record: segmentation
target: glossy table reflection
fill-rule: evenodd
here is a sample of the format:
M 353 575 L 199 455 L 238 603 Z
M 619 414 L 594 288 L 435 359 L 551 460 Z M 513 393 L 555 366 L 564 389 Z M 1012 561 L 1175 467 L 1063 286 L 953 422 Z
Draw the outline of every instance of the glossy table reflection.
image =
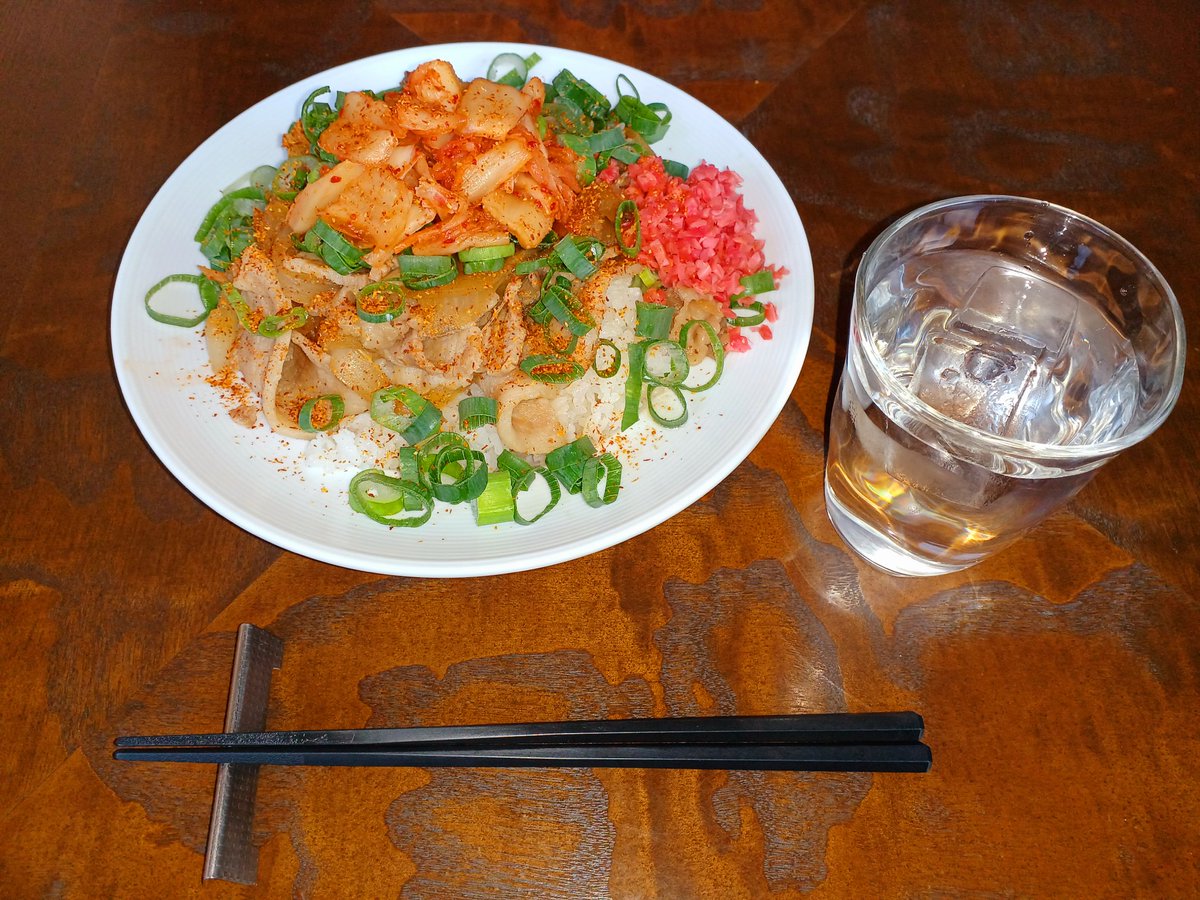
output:
M 822 508 L 823 426 L 843 348 L 853 269 L 866 243 L 897 215 L 935 198 L 983 191 L 1034 195 L 1083 211 L 1125 235 L 1160 267 L 1198 335 L 1198 71 L 1194 4 L 1017 5 L 847 2 L 500 4 L 374 2 L 356 6 L 118 3 L 8 5 L 0 13 L 0 68 L 7 91 L 0 325 L 0 656 L 0 892 L 5 896 L 663 896 L 1193 895 L 1200 891 L 1196 759 L 1200 638 L 1198 585 L 1196 353 L 1177 411 L 1157 435 L 1110 464 L 1068 509 L 998 558 L 960 575 L 913 582 L 870 571 L 839 542 Z M 704 500 L 645 535 L 595 556 L 542 571 L 467 582 L 378 578 L 287 555 L 221 520 L 191 497 L 149 453 L 120 402 L 105 335 L 114 273 L 130 231 L 158 186 L 192 148 L 243 108 L 310 73 L 368 54 L 416 44 L 480 39 L 554 43 L 623 60 L 680 85 L 738 125 L 792 190 L 813 248 L 817 289 L 815 337 L 791 402 L 753 455 Z M 916 708 L 925 715 L 936 764 L 928 776 L 584 770 L 263 770 L 256 833 L 262 844 L 259 889 L 199 883 L 213 775 L 211 767 L 118 764 L 109 757 L 113 735 L 220 729 L 235 629 L 243 621 L 268 627 L 286 643 L 268 720 L 277 728 L 385 726 L 549 719 Z

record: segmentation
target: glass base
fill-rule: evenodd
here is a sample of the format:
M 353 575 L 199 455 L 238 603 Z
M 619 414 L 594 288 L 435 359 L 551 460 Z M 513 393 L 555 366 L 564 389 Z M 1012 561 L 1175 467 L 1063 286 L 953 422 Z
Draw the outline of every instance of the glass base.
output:
M 948 564 L 934 562 L 912 553 L 865 523 L 849 512 L 835 497 L 826 481 L 825 492 L 827 514 L 832 524 L 849 548 L 872 566 L 888 573 L 904 576 L 929 576 L 945 574 L 963 570 L 978 560 Z

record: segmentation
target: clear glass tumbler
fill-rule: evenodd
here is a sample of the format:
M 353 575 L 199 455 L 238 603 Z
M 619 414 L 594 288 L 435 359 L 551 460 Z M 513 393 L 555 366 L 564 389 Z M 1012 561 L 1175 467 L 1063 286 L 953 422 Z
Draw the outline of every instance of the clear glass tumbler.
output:
M 829 518 L 850 547 L 875 566 L 901 575 L 931 575 L 960 570 L 1002 549 L 1077 493 L 1105 461 L 1151 434 L 1169 414 L 1181 389 L 1185 356 L 1184 326 L 1176 298 L 1155 267 L 1134 247 L 1106 227 L 1066 208 L 1031 199 L 991 195 L 946 199 L 910 213 L 883 232 L 864 255 L 857 274 L 846 363 L 832 413 L 825 491 Z

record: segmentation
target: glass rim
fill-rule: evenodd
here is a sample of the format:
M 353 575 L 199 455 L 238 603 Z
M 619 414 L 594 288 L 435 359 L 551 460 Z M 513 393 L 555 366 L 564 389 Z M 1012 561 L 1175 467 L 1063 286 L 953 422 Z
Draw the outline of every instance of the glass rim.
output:
M 1175 331 L 1174 364 L 1170 383 L 1152 414 L 1141 425 L 1118 438 L 1085 444 L 1057 444 L 1027 441 L 994 434 L 963 423 L 939 411 L 919 398 L 891 372 L 872 340 L 860 342 L 859 351 L 869 364 L 874 374 L 891 393 L 890 399 L 935 431 L 972 443 L 976 447 L 1022 458 L 1051 458 L 1081 460 L 1109 457 L 1142 441 L 1160 427 L 1174 407 L 1181 392 L 1186 361 L 1186 334 L 1182 312 L 1173 290 L 1154 264 L 1133 244 L 1116 232 L 1088 216 L 1053 202 L 1007 194 L 976 194 L 952 197 L 926 204 L 900 217 L 875 238 L 861 258 L 855 279 L 852 320 L 865 333 L 871 333 L 865 317 L 865 304 L 858 301 L 867 296 L 865 281 L 867 264 L 899 231 L 921 217 L 935 211 L 973 204 L 1008 202 L 1054 211 L 1080 221 L 1115 242 L 1132 259 L 1138 262 L 1162 290 L 1171 312 Z

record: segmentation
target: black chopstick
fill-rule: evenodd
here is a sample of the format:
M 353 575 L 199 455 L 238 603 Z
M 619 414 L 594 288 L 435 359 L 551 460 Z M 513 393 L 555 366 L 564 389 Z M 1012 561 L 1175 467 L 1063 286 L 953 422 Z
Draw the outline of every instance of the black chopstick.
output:
M 930 748 L 920 743 L 722 745 L 718 744 L 675 744 L 659 745 L 507 747 L 444 746 L 437 749 L 392 749 L 344 746 L 259 748 L 255 749 L 224 747 L 126 748 L 115 751 L 115 758 L 123 760 L 178 762 L 324 766 L 509 767 L 664 768 L 691 769 L 892 772 L 924 773 L 931 768 Z
M 117 748 L 180 748 L 187 747 L 264 749 L 326 747 L 384 747 L 398 749 L 454 747 L 620 746 L 627 745 L 655 746 L 719 744 L 723 745 L 812 744 L 904 744 L 919 741 L 923 733 L 923 720 L 916 712 L 806 714 L 771 716 L 727 716 L 653 719 L 632 719 L 401 728 L 199 734 L 119 737 L 116 741 Z

